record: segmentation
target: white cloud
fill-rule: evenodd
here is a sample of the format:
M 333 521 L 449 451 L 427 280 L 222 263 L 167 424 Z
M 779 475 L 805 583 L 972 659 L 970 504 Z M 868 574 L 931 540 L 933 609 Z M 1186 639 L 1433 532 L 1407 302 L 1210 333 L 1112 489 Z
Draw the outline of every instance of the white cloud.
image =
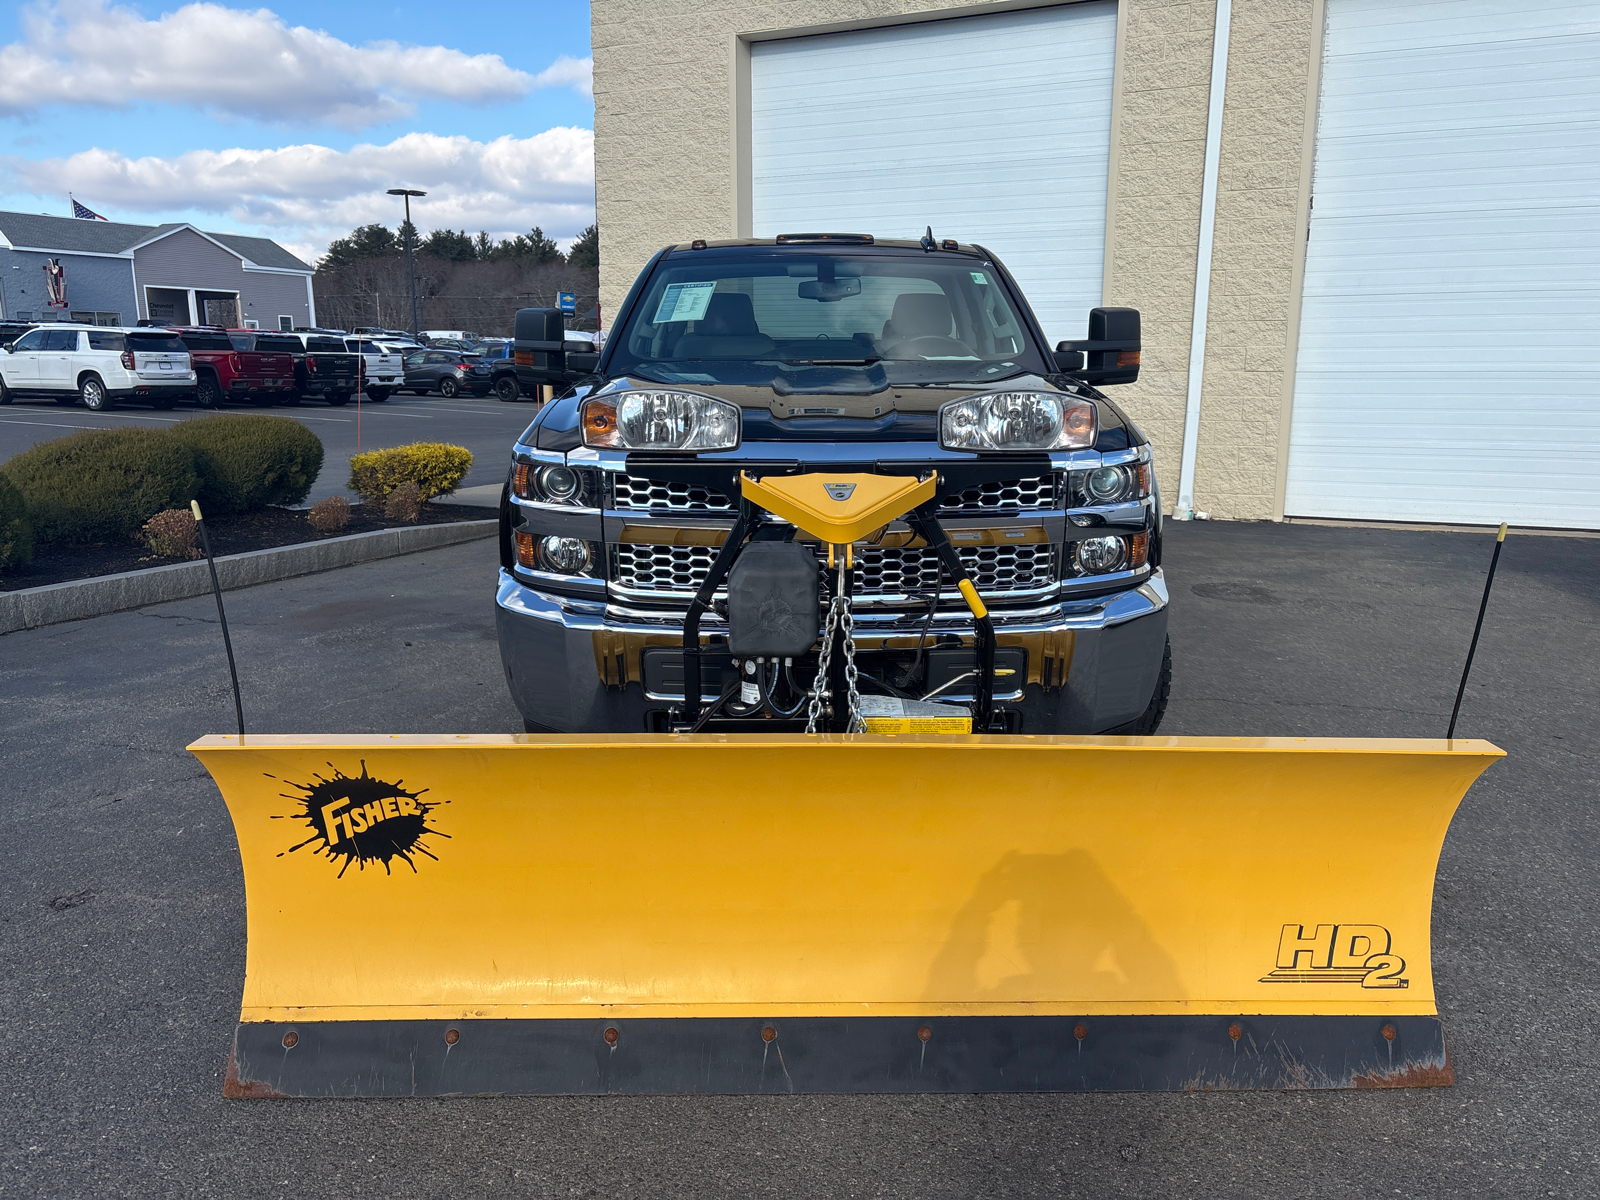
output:
M 362 224 L 377 222 L 395 228 L 402 219 L 401 201 L 384 193 L 391 186 L 426 189 L 428 197 L 413 201 L 413 219 L 421 232 L 445 227 L 505 236 L 539 225 L 553 236 L 571 237 L 593 220 L 593 131 L 560 126 L 525 139 L 504 136 L 489 142 L 424 133 L 407 134 L 385 145 L 359 144 L 344 152 L 311 143 L 272 149 L 197 150 L 171 157 L 129 158 L 115 151 L 93 149 L 59 159 L 35 161 L 14 157 L 0 158 L 0 191 L 45 196 L 71 191 L 100 211 L 113 210 L 120 219 L 165 220 L 163 214 L 196 210 L 223 215 L 239 226 L 250 226 L 314 259 L 330 240 Z
M 538 87 L 571 87 L 579 93 L 593 99 L 593 56 L 578 59 L 561 55 L 552 65 L 534 77 L 534 85 Z
M 268 9 L 242 10 L 211 3 L 192 3 L 154 19 L 100 0 L 71 0 L 58 6 L 39 4 L 22 12 L 23 40 L 0 47 L 0 115 L 19 114 L 57 103 L 122 108 L 141 101 L 184 105 L 235 116 L 271 121 L 312 120 L 354 130 L 409 114 L 418 98 L 480 104 L 518 100 L 534 87 L 568 86 L 592 96 L 590 60 L 560 59 L 538 77 L 508 66 L 498 54 L 471 55 L 442 46 L 413 46 L 385 40 L 356 47 L 321 31 L 289 25 Z

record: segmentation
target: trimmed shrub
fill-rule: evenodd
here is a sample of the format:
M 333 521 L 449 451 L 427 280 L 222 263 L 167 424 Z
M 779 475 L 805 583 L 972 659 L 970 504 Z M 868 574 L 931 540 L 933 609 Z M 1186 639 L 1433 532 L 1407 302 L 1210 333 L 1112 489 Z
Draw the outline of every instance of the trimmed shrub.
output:
M 473 458 L 471 452 L 459 446 L 440 443 L 414 443 L 406 446 L 366 452 L 352 456 L 349 488 L 360 496 L 364 503 L 381 504 L 395 488 L 406 482 L 415 482 L 424 500 L 451 493 L 471 469 Z
M 198 534 L 198 525 L 189 509 L 172 509 L 157 514 L 144 525 L 142 531 L 146 543 L 157 556 L 167 558 L 195 559 L 201 557 L 201 552 L 195 545 Z
M 415 523 L 420 517 L 426 502 L 418 485 L 413 480 L 408 480 L 395 487 L 384 501 L 384 512 L 389 519 L 409 523 Z
M 0 475 L 0 570 L 31 561 L 33 542 L 32 529 L 22 494 L 5 475 Z
M 316 531 L 325 535 L 338 533 L 347 527 L 350 519 L 351 505 L 346 499 L 340 496 L 330 496 L 310 507 L 306 517 Z
M 202 484 L 199 498 L 204 515 L 215 516 L 299 504 L 309 492 L 323 466 L 324 450 L 320 439 L 297 420 L 277 416 L 232 414 L 211 416 L 182 422 L 168 431 L 171 436 L 195 448 Z
M 132 429 L 87 430 L 36 446 L 12 458 L 1 468 L 24 498 L 36 542 L 86 543 L 133 536 L 155 513 L 187 506 L 200 490 L 195 448 L 163 431 Z

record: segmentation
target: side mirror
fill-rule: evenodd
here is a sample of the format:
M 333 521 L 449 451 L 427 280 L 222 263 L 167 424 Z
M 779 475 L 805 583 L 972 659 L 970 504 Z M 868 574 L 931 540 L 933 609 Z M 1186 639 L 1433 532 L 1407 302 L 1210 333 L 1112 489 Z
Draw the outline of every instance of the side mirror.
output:
M 523 308 L 516 312 L 514 322 L 514 363 L 519 366 L 526 366 L 549 372 L 565 373 L 564 350 L 565 314 L 558 308 Z
M 1057 344 L 1055 355 L 1057 370 L 1094 385 L 1110 385 L 1136 382 L 1139 372 L 1141 345 L 1141 320 L 1139 310 L 1130 308 L 1095 308 L 1090 311 L 1088 339 L 1064 341 Z

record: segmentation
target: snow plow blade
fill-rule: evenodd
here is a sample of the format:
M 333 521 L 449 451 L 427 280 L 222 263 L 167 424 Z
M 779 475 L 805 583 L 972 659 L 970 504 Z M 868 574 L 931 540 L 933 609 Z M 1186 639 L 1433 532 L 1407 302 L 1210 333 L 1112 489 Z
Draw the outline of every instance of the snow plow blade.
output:
M 236 825 L 245 881 L 248 945 L 243 1000 L 225 1091 L 234 1097 L 513 1094 L 1058 1091 L 1435 1086 L 1452 1080 L 1433 992 L 1429 938 L 1435 868 L 1448 825 L 1465 791 L 1502 751 L 1483 741 L 855 735 L 599 735 L 253 736 L 207 736 L 190 747 L 216 780 Z

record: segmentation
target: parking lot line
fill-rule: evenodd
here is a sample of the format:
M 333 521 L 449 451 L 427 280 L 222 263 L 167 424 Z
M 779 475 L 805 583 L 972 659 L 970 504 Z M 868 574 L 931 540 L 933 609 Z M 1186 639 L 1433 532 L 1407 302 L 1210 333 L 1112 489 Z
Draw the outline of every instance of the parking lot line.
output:
M 96 429 L 104 426 L 91 426 L 67 424 L 58 422 L 47 422 L 20 420 L 6 416 L 0 418 L 0 422 L 11 424 L 33 425 L 77 429 Z M 180 422 L 182 418 L 135 417 L 134 419 L 154 420 L 175 423 Z

